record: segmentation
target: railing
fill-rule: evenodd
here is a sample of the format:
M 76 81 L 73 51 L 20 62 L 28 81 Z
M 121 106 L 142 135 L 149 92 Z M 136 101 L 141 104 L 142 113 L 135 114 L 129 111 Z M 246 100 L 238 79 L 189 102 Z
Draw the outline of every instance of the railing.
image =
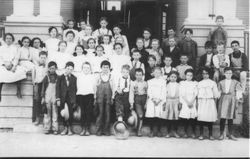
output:
M 2 38 L 4 36 L 5 30 L 3 22 L 0 21 L 0 38 Z

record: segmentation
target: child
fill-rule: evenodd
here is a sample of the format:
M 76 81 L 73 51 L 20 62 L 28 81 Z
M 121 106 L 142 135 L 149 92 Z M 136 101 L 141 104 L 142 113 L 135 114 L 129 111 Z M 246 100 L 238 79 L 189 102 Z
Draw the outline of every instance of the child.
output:
M 68 20 L 67 23 L 68 29 L 64 30 L 63 33 L 63 40 L 67 41 L 68 40 L 67 36 L 67 32 L 72 31 L 74 33 L 73 42 L 77 44 L 79 38 L 78 33 L 78 31 L 74 29 L 75 22 L 73 21 L 75 20 Z
M 85 30 L 85 35 L 84 36 L 80 36 L 79 38 L 80 44 L 84 46 L 84 48 L 88 48 L 88 46 L 87 41 L 91 38 L 96 39 L 92 34 L 92 26 L 90 25 L 86 25 Z
M 176 42 L 174 38 L 168 38 L 168 40 L 169 46 L 166 46 L 164 54 L 164 56 L 168 56 L 171 57 L 172 61 L 172 64 L 170 64 L 174 67 L 175 67 L 180 64 L 180 50 L 178 46 L 176 46 Z
M 164 119 L 166 119 L 166 83 L 162 76 L 161 68 L 159 67 L 155 67 L 154 72 L 154 78 L 152 79 L 147 82 L 148 84 L 147 97 L 145 118 L 149 118 L 150 122 L 150 137 L 156 136 L 156 132 L 158 137 L 162 136 L 161 135 L 161 132 L 160 132 L 163 120 Z
M 66 34 L 67 47 L 66 52 L 67 53 L 71 55 L 74 53 L 75 48 L 77 44 L 74 40 L 75 36 L 75 33 L 72 31 L 68 31 Z
M 109 62 L 105 60 L 101 64 L 101 72 L 98 78 L 96 85 L 96 94 L 95 103 L 97 104 L 99 112 L 96 120 L 97 136 L 101 136 L 103 134 L 107 136 L 111 135 L 110 134 L 110 120 L 111 106 L 112 106 L 115 94 L 114 91 L 114 81 L 111 75 L 110 70 L 111 66 L 110 62 Z
M 96 41 L 94 38 L 89 38 L 87 41 L 88 49 L 86 49 L 87 53 L 87 56 L 91 58 L 95 56 L 96 55 L 95 51 Z
M 193 31 L 192 29 L 185 29 L 184 33 L 185 35 L 185 37 L 180 41 L 179 45 L 181 53 L 184 54 L 188 55 L 189 61 L 189 65 L 190 65 L 194 68 L 196 68 L 196 59 L 198 54 L 197 51 L 197 42 L 192 39 Z
M 168 138 L 171 136 L 169 134 L 172 128 L 173 132 L 173 133 L 176 138 L 178 138 L 180 137 L 177 132 L 179 115 L 179 104 L 180 106 L 179 99 L 179 83 L 177 83 L 178 76 L 178 72 L 176 71 L 172 71 L 169 73 L 169 77 L 170 81 L 167 85 L 166 90 L 166 102 L 167 120 L 167 129 L 168 131 L 165 137 Z
M 172 58 L 170 56 L 166 56 L 162 59 L 164 59 L 164 62 L 165 66 L 161 68 L 163 73 L 163 78 L 168 81 L 169 81 L 169 78 L 170 72 L 175 71 L 177 71 L 177 69 L 171 66 L 172 62 Z
M 57 64 L 53 61 L 52 61 L 48 63 L 48 71 L 47 75 L 44 78 L 42 84 L 42 94 L 41 92 L 42 99 L 41 103 L 46 105 L 47 110 L 47 114 L 44 115 L 44 128 L 45 134 L 49 134 L 52 131 L 54 135 L 57 135 L 58 133 L 58 111 L 56 103 L 56 86 L 58 83 L 58 75 L 56 74 Z
M 78 104 L 81 108 L 81 119 L 82 131 L 80 134 L 81 136 L 86 135 L 84 136 L 89 136 L 90 134 L 90 126 L 93 116 L 93 108 L 95 89 L 95 78 L 93 74 L 91 72 L 91 66 L 89 62 L 84 62 L 82 66 L 82 73 L 77 76 L 77 106 Z
M 204 135 L 203 128 L 205 125 L 208 127 L 209 133 L 209 138 L 210 140 L 214 140 L 213 134 L 213 126 L 212 128 L 213 122 L 215 122 L 217 119 L 217 115 L 216 100 L 219 96 L 217 85 L 213 80 L 209 79 L 209 78 L 211 74 L 210 69 L 207 67 L 206 67 L 202 69 L 202 72 L 203 80 L 198 83 L 198 119 L 200 127 L 200 133 L 199 140 L 203 140 L 204 139 Z
M 249 69 L 249 64 L 248 59 L 245 53 L 242 53 L 239 49 L 240 46 L 239 41 L 234 40 L 234 41 L 231 42 L 231 46 L 233 50 L 233 54 L 232 52 L 229 56 L 230 61 L 230 65 L 231 65 L 233 69 L 233 73 L 236 78 L 240 80 L 242 86 L 243 92 L 244 94 L 246 86 L 247 72 Z
M 123 65 L 121 69 L 121 75 L 115 83 L 115 89 L 114 87 L 115 95 L 115 103 L 116 119 L 119 121 L 127 121 L 127 120 L 129 116 L 130 110 L 129 97 L 130 83 L 131 83 L 129 75 L 130 67 L 129 65 Z
M 136 47 L 131 50 L 132 53 L 134 50 L 138 50 L 140 52 L 141 56 L 140 61 L 144 64 L 145 68 L 148 64 L 148 58 L 149 54 L 144 47 L 144 42 L 143 38 L 137 38 L 136 41 Z
M 84 20 L 80 20 L 80 29 L 78 33 L 78 38 L 79 36 L 78 40 L 78 44 L 79 42 L 81 45 L 81 40 L 79 39 L 83 39 L 84 36 L 86 36 L 86 31 L 85 33 L 86 27 L 86 21 Z
M 60 40 L 58 39 L 57 38 L 58 32 L 57 28 L 52 26 L 53 27 L 49 27 L 48 31 L 50 36 L 50 38 L 45 41 L 46 48 L 49 54 L 50 54 L 51 50 L 53 53 L 53 51 L 57 51 L 58 49 L 58 44 Z
M 145 69 L 145 81 L 147 81 L 153 78 L 153 73 L 154 69 L 156 66 L 156 57 L 153 55 L 149 55 L 148 60 L 148 64 Z
M 185 132 L 183 137 L 186 138 L 189 136 L 187 134 L 188 126 L 190 126 L 192 127 L 192 132 L 191 137 L 194 138 L 195 138 L 195 130 L 197 114 L 196 103 L 196 99 L 198 91 L 197 90 L 197 82 L 195 81 L 191 81 L 193 80 L 194 72 L 192 69 L 187 69 L 185 72 L 186 80 L 180 82 L 179 91 L 180 89 L 180 95 L 179 93 L 180 98 L 181 108 L 179 116 L 181 119 L 184 125 L 184 130 Z
M 144 28 L 143 33 L 143 38 L 144 48 L 147 49 L 151 49 L 151 45 L 152 41 L 151 39 L 152 31 L 150 28 Z
M 98 41 L 98 44 L 101 44 L 103 41 L 103 35 L 108 35 L 112 36 L 112 34 L 111 30 L 107 29 L 108 22 L 106 17 L 101 17 L 99 23 L 100 21 L 99 25 L 100 23 L 100 28 L 94 31 L 93 35 L 96 37 L 97 37 Z
M 32 75 L 32 79 L 34 94 L 34 98 L 33 115 L 34 113 L 33 118 L 35 118 L 35 125 L 39 125 L 40 121 L 41 113 L 41 95 L 42 87 L 43 83 L 42 82 L 45 76 L 46 76 L 47 70 L 46 65 L 48 53 L 44 51 L 40 51 L 42 52 L 39 52 L 39 59 L 38 64 L 36 64 L 34 69 L 33 70 Z
M 191 66 L 187 64 L 188 60 L 189 60 L 187 55 L 183 54 L 180 56 L 180 58 L 181 64 L 176 67 L 177 70 L 179 74 L 179 76 L 181 80 L 185 80 L 185 71 L 188 69 L 192 69 L 192 66 Z
M 218 83 L 220 79 L 221 80 L 224 74 L 224 69 L 225 67 L 229 67 L 230 66 L 230 62 L 229 57 L 226 53 L 225 55 L 225 48 L 223 43 L 219 43 L 217 46 L 217 50 L 218 54 L 214 55 L 213 58 L 213 63 L 215 68 L 214 73 L 214 80 L 217 84 Z
M 99 74 L 101 71 L 100 64 L 101 66 L 102 61 L 107 60 L 107 58 L 108 57 L 104 56 L 104 49 L 102 45 L 98 45 L 97 47 L 96 45 L 96 57 L 95 55 L 92 59 L 92 69 L 93 73 L 95 73 Z
M 148 49 L 149 55 L 154 55 L 156 58 L 156 65 L 159 66 L 160 66 L 162 61 L 161 60 L 163 59 L 161 59 L 163 55 L 163 52 L 161 48 L 160 49 L 160 44 L 158 39 L 153 39 L 151 43 L 151 48 L 153 49 Z
M 115 43 L 119 43 L 122 44 L 123 48 L 123 54 L 129 56 L 130 56 L 129 47 L 125 42 L 123 37 L 121 36 L 119 36 L 115 38 Z
M 63 75 L 59 76 L 56 86 L 56 103 L 58 107 L 60 107 L 61 110 L 64 109 L 66 103 L 68 106 L 69 118 L 68 120 L 64 119 L 63 120 L 64 129 L 61 133 L 61 135 L 67 135 L 65 134 L 71 135 L 73 134 L 72 129 L 73 110 L 76 106 L 76 95 L 77 89 L 76 78 L 72 73 L 74 69 L 74 63 L 72 62 L 67 62 L 65 68 L 65 72 Z
M 144 114 L 144 110 L 147 98 L 147 82 L 143 80 L 144 71 L 140 68 L 136 68 L 138 69 L 135 69 L 135 74 L 136 80 L 131 82 L 130 90 L 129 95 L 130 110 L 136 109 L 135 110 L 136 112 L 139 120 L 137 126 L 138 124 L 137 131 L 137 136 L 142 136 L 141 128 L 142 128 Z
M 90 60 L 87 56 L 87 52 L 85 51 L 83 46 L 81 45 L 77 45 L 75 48 L 75 53 L 74 51 L 72 58 L 71 56 L 71 60 L 74 64 L 74 71 L 73 73 L 76 77 L 80 72 L 81 74 L 82 68 L 82 66 L 83 62 L 90 61 Z
M 169 38 L 167 38 L 162 41 L 162 46 L 161 44 L 164 53 L 167 52 L 168 48 L 168 46 L 171 44 L 169 42 L 170 38 L 174 38 L 174 40 L 176 44 L 176 46 L 178 46 L 179 40 L 179 39 L 176 35 L 176 33 L 174 27 L 170 26 L 171 27 L 168 27 L 167 31 L 168 37 Z
M 36 37 L 32 39 L 31 42 L 31 46 L 33 50 L 34 48 L 34 51 L 30 51 L 33 53 L 32 58 L 32 62 L 33 60 L 34 64 L 38 64 L 39 62 L 39 53 L 42 51 L 46 51 L 46 49 L 44 47 L 45 44 L 43 43 L 39 37 Z
M 218 117 L 220 120 L 220 135 L 219 140 L 223 140 L 224 138 L 225 123 L 227 119 L 228 123 L 229 139 L 234 140 L 238 140 L 233 136 L 232 132 L 233 120 L 235 117 L 235 112 L 238 107 L 238 101 L 241 100 L 242 100 L 242 88 L 239 82 L 235 80 L 232 79 L 232 75 L 233 73 L 232 68 L 226 67 L 224 70 L 226 79 L 223 80 L 219 82 L 218 88 L 221 94 L 221 97 L 219 98 L 218 113 Z
M 216 29 L 210 31 L 208 36 L 208 40 L 211 41 L 212 41 L 213 45 L 217 45 L 222 42 L 226 47 L 227 41 L 227 36 L 228 38 L 227 32 L 223 26 L 224 21 L 224 17 L 220 15 L 217 16 L 215 21 L 216 21 L 217 28 L 214 28 Z M 217 50 L 213 50 L 215 51 Z M 215 53 L 217 52 L 213 52 Z
M 111 39 L 110 35 L 104 35 L 103 38 L 103 44 L 100 44 L 103 46 L 105 55 L 108 59 L 112 57 L 110 56 L 112 56 L 114 51 L 113 48 L 113 44 L 111 43 Z
M 113 27 L 113 31 L 114 35 L 112 40 L 113 42 L 114 43 L 115 43 L 115 39 L 118 37 L 122 37 L 124 40 L 125 46 L 129 46 L 128 41 L 126 35 L 122 35 L 121 32 L 122 30 L 120 25 L 114 25 Z
M 131 63 L 132 67 L 130 71 L 130 77 L 133 82 L 136 78 L 135 77 L 135 71 L 137 68 L 141 68 L 143 71 L 144 73 L 145 71 L 145 69 L 144 64 L 139 61 L 141 57 L 141 55 L 139 51 L 138 50 L 134 50 L 133 52 L 132 50 L 132 59 Z

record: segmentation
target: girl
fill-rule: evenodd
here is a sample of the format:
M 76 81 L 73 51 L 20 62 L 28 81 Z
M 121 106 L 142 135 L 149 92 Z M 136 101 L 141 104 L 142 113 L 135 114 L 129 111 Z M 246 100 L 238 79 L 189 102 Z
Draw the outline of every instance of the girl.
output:
M 66 52 L 67 53 L 71 55 L 74 53 L 74 50 L 77 44 L 76 43 L 74 40 L 75 36 L 75 33 L 72 31 L 68 31 L 66 34 L 67 41 L 67 45 Z
M 100 21 L 99 25 L 100 23 L 100 28 L 94 31 L 94 33 L 93 33 L 96 38 L 97 36 L 98 42 L 98 44 L 101 44 L 103 41 L 103 35 L 108 35 L 112 36 L 112 34 L 111 30 L 107 29 L 108 22 L 106 17 L 101 17 L 99 23 Z
M 124 42 L 124 38 L 122 36 L 118 36 L 117 38 L 116 36 L 115 43 L 121 43 L 123 46 L 123 54 L 129 56 L 130 56 L 129 50 L 129 46 Z
M 17 86 L 17 97 L 19 98 L 23 97 L 21 95 L 21 85 L 20 81 L 26 78 L 26 73 L 25 68 L 21 67 L 23 66 L 18 65 L 18 63 L 20 56 L 18 52 L 17 53 L 17 48 L 13 44 L 14 40 L 15 40 L 13 35 L 10 33 L 6 33 L 4 36 L 5 45 L 2 45 L 0 48 L 0 75 L 1 73 L 0 80 L 0 102 L 1 100 L 1 92 L 3 84 L 4 83 L 12 83 L 16 82 Z
M 87 41 L 91 38 L 96 39 L 92 34 L 92 26 L 90 25 L 86 25 L 85 30 L 85 35 L 84 36 L 80 36 L 79 39 L 80 40 L 80 44 L 84 46 L 84 48 L 88 48 L 88 46 Z
M 181 137 L 177 134 L 178 121 L 179 117 L 179 83 L 176 82 L 178 78 L 178 72 L 176 71 L 171 71 L 169 74 L 169 78 L 170 82 L 167 84 L 166 91 L 167 92 L 166 95 L 166 116 L 168 121 L 167 122 L 167 135 L 164 137 L 168 138 L 170 137 L 169 133 L 170 133 L 172 127 L 173 131 L 173 133 L 176 138 L 177 138 Z
M 212 134 L 212 124 L 217 120 L 217 116 L 216 99 L 217 98 L 219 97 L 219 93 L 218 91 L 217 84 L 209 78 L 211 74 L 209 68 L 206 67 L 202 69 L 202 74 L 203 80 L 198 83 L 198 120 L 200 124 L 200 135 L 199 139 L 202 140 L 204 139 L 204 135 L 203 128 L 205 125 L 208 126 L 209 132 L 209 138 L 210 140 L 214 140 L 214 138 Z
M 135 79 L 135 71 L 137 68 L 141 68 L 143 71 L 143 75 L 145 71 L 145 69 L 144 64 L 139 61 L 141 57 L 141 55 L 139 51 L 135 50 L 132 52 L 132 59 L 131 63 L 132 67 L 130 71 L 130 77 L 133 82 Z
M 52 28 L 51 26 L 48 30 L 50 37 L 50 38 L 45 41 L 47 51 L 50 53 L 50 51 L 57 51 L 58 49 L 58 44 L 60 40 L 58 39 L 57 38 L 58 32 L 57 28 L 52 26 Z
M 145 66 L 149 65 L 148 64 L 148 58 L 149 54 L 144 47 L 144 43 L 143 38 L 137 38 L 136 41 L 136 47 L 131 50 L 131 52 L 134 50 L 138 50 L 140 52 L 141 56 L 140 60 L 144 65 Z
M 110 35 L 104 35 L 103 38 L 103 44 L 101 44 L 104 48 L 105 55 L 108 59 L 112 57 L 110 56 L 112 56 L 114 52 L 113 48 L 113 44 L 111 43 L 111 39 Z
M 156 136 L 156 132 L 158 137 L 162 136 L 160 132 L 161 128 L 162 119 L 166 119 L 165 113 L 166 101 L 166 83 L 164 79 L 162 77 L 162 73 L 160 67 L 155 67 L 154 72 L 154 78 L 148 81 L 148 87 L 147 94 L 148 98 L 146 104 L 146 110 L 145 117 L 150 119 L 150 128 L 151 130 L 150 137 Z M 153 130 L 154 127 L 154 132 Z
M 152 32 L 150 28 L 144 28 L 143 33 L 144 48 L 146 49 L 150 49 L 151 47 L 151 42 L 152 42 L 151 38 Z
M 86 135 L 84 136 L 89 136 L 90 134 L 90 126 L 93 116 L 93 107 L 95 92 L 95 81 L 96 83 L 95 77 L 91 72 L 91 66 L 89 62 L 84 62 L 82 66 L 82 73 L 77 76 L 77 103 L 81 108 L 81 117 L 82 131 L 80 134 L 81 136 Z
M 45 45 L 41 40 L 39 37 L 36 37 L 32 39 L 31 42 L 31 47 L 36 51 L 32 51 L 33 55 L 31 56 L 33 57 L 32 61 L 36 64 L 40 63 L 39 62 L 39 53 L 40 51 L 44 51 L 47 49 L 43 46 Z
M 92 58 L 92 69 L 93 73 L 98 73 L 98 75 L 101 71 L 101 66 L 100 68 L 102 61 L 107 60 L 107 58 L 108 57 L 104 56 L 104 49 L 102 45 L 98 45 L 97 47 L 96 45 L 96 56 Z
M 22 47 L 18 49 L 18 53 L 20 56 L 19 61 L 19 65 L 23 66 L 27 72 L 33 72 L 33 71 L 35 67 L 34 63 L 32 61 L 34 53 L 35 50 L 30 47 L 30 43 L 31 41 L 29 37 L 25 36 L 24 36 L 20 42 L 19 40 L 19 43 Z
M 114 44 L 116 38 L 120 36 L 124 39 L 124 42 L 126 46 L 130 45 L 128 43 L 127 37 L 126 36 L 121 34 L 121 30 L 122 32 L 121 26 L 117 25 L 116 24 L 113 28 L 113 31 L 114 35 L 112 40 Z
M 89 38 L 87 42 L 88 48 L 87 50 L 86 48 L 87 54 L 87 56 L 91 58 L 95 56 L 96 55 L 95 51 L 96 41 L 94 38 L 90 38 L 90 40 Z
M 170 72 L 173 71 L 177 71 L 177 69 L 171 66 L 172 62 L 172 58 L 169 56 L 165 56 L 164 58 L 164 62 L 165 66 L 163 68 L 162 66 L 163 77 L 166 81 L 167 79 L 167 83 L 169 80 Z
M 233 136 L 232 131 L 233 120 L 235 117 L 235 112 L 238 106 L 238 103 L 241 99 L 242 101 L 242 88 L 239 82 L 233 79 L 232 78 L 232 74 L 233 72 L 231 68 L 227 67 L 224 70 L 226 79 L 223 80 L 219 82 L 218 87 L 221 94 L 221 96 L 219 100 L 218 111 L 218 117 L 220 120 L 220 135 L 219 140 L 223 140 L 224 139 L 224 135 L 225 123 L 227 119 L 228 123 L 229 139 L 234 140 L 238 140 Z
M 148 60 L 148 64 L 145 69 L 145 81 L 149 80 L 153 78 L 153 71 L 156 66 L 156 57 L 153 55 L 149 55 Z
M 74 71 L 73 73 L 76 77 L 82 70 L 82 66 L 83 62 L 89 61 L 90 60 L 87 56 L 86 54 L 88 53 L 85 51 L 83 46 L 81 45 L 77 45 L 75 48 L 75 52 L 73 53 L 73 57 L 72 55 L 70 62 L 71 60 L 74 64 Z
M 150 55 L 154 55 L 156 58 L 156 62 L 157 66 L 160 66 L 161 64 L 161 59 L 163 55 L 163 52 L 161 48 L 160 49 L 160 44 L 158 39 L 153 39 L 151 44 L 151 48 L 153 49 L 148 49 L 148 51 Z
M 67 21 L 67 29 L 63 31 L 63 40 L 67 41 L 68 37 L 67 39 L 67 32 L 72 31 L 74 34 L 73 40 L 75 44 L 76 43 L 78 42 L 78 37 L 79 39 L 78 34 L 78 30 L 74 29 L 75 23 L 75 21 L 71 19 Z
M 81 20 L 80 23 L 80 29 L 78 33 L 78 43 L 82 44 L 81 43 L 81 40 L 79 39 L 81 39 L 85 36 L 86 36 L 85 30 L 86 28 L 86 21 L 85 20 Z
M 196 99 L 198 91 L 197 90 L 197 83 L 196 81 L 192 81 L 193 79 L 194 73 L 193 69 L 187 69 L 185 72 L 186 80 L 180 82 L 180 95 L 179 93 L 180 98 L 181 108 L 179 116 L 182 120 L 184 125 L 184 129 L 185 133 L 183 137 L 186 138 L 189 136 L 187 134 L 188 126 L 192 126 L 192 133 L 191 137 L 194 138 L 195 138 L 195 121 L 197 116 L 196 103 Z

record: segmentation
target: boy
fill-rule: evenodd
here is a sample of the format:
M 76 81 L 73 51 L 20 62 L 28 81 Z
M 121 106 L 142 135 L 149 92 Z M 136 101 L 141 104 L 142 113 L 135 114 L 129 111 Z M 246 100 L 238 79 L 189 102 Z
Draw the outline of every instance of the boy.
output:
M 172 71 L 177 71 L 176 68 L 171 66 L 173 60 L 172 59 L 170 56 L 164 56 L 163 60 L 164 64 L 164 65 L 161 69 L 163 74 L 163 78 L 168 82 L 169 82 L 169 76 Z
M 65 134 L 71 135 L 73 134 L 71 129 L 73 116 L 73 108 L 77 107 L 76 106 L 76 95 L 77 89 L 76 82 L 76 78 L 72 73 L 74 69 L 74 63 L 70 61 L 71 62 L 67 62 L 65 68 L 65 73 L 58 78 L 58 81 L 56 87 L 56 100 L 57 106 L 61 108 L 61 110 L 64 109 L 65 105 L 65 103 L 67 103 L 69 111 L 69 119 L 63 121 L 64 129 L 61 134 L 62 135 L 67 135 Z
M 71 55 L 73 55 L 73 54 L 75 50 L 76 45 L 77 45 L 76 41 L 74 41 L 74 39 L 76 35 L 73 31 L 68 31 L 66 34 L 67 42 L 66 40 L 67 44 L 67 47 L 65 52 Z
M 46 103 L 47 110 L 47 114 L 44 115 L 44 126 L 45 134 L 49 134 L 52 131 L 56 136 L 58 133 L 58 110 L 56 104 L 56 86 L 58 83 L 58 76 L 56 73 L 57 65 L 54 61 L 50 61 L 48 65 L 48 72 L 46 76 L 44 78 L 42 84 L 42 91 L 41 93 L 42 99 L 41 103 L 44 104 Z
M 171 57 L 173 62 L 172 61 L 172 66 L 175 67 L 178 65 L 179 65 L 180 61 L 179 62 L 180 56 L 180 48 L 176 45 L 176 41 L 174 37 L 169 37 L 168 40 L 168 47 L 167 45 L 164 51 L 164 56 L 168 56 Z M 162 62 L 164 62 L 163 60 Z
M 141 128 L 142 128 L 144 114 L 145 106 L 147 98 L 147 82 L 143 80 L 143 78 L 144 74 L 142 69 L 141 68 L 137 68 L 135 71 L 135 74 L 136 80 L 131 82 L 130 90 L 129 95 L 130 110 L 136 109 L 135 110 L 136 112 L 139 120 L 137 126 L 138 124 L 137 131 L 137 136 L 142 136 Z
M 100 26 L 101 27 L 93 32 L 93 36 L 98 38 L 98 44 L 101 44 L 103 41 L 103 35 L 108 35 L 112 36 L 112 34 L 111 30 L 110 30 L 107 28 L 108 22 L 106 17 L 101 17 L 99 22 Z
M 116 117 L 118 120 L 119 121 L 127 121 L 127 120 L 129 116 L 130 110 L 129 97 L 129 93 L 130 83 L 131 83 L 129 75 L 130 67 L 129 65 L 123 65 L 121 69 L 121 75 L 118 79 L 115 84 L 115 90 L 114 88 L 115 94 L 115 103 Z
M 133 50 L 132 53 L 132 62 L 131 60 L 132 69 L 130 71 L 130 77 L 133 82 L 136 78 L 135 77 L 135 71 L 137 68 L 141 68 L 143 71 L 144 72 L 145 72 L 145 68 L 143 63 L 139 61 L 141 57 L 141 55 L 139 51 L 137 50 Z
M 79 36 L 78 41 L 80 44 L 81 42 L 81 40 L 79 39 L 81 39 L 85 38 L 83 37 L 86 36 L 86 31 L 85 33 L 86 25 L 86 21 L 85 20 L 81 20 L 80 23 L 80 29 L 78 33 L 78 38 Z
M 179 74 L 179 76 L 181 80 L 185 80 L 185 71 L 188 69 L 193 69 L 193 67 L 187 64 L 187 63 L 189 59 L 187 55 L 186 54 L 182 54 L 180 57 L 181 64 L 176 67 L 177 70 Z
M 169 40 L 170 38 L 174 38 L 176 44 L 178 47 L 179 39 L 176 35 L 176 33 L 174 27 L 171 26 L 170 28 L 169 26 L 167 30 L 168 38 L 165 38 L 162 42 L 162 48 L 164 52 L 167 52 L 168 46 L 170 45 Z
M 144 47 L 144 43 L 143 38 L 137 38 L 136 41 L 136 48 L 134 48 L 130 51 L 133 52 L 134 50 L 138 50 L 140 52 L 141 56 L 140 60 L 144 65 L 145 67 L 149 64 L 147 63 L 149 54 Z
M 245 92 L 246 84 L 247 72 L 249 69 L 249 62 L 247 57 L 245 53 L 242 53 L 239 49 L 240 46 L 239 41 L 234 40 L 234 41 L 231 42 L 231 48 L 233 49 L 233 53 L 229 54 L 230 64 L 230 65 L 233 69 L 233 74 L 236 78 L 240 80 L 242 86 L 243 92 Z
M 227 41 L 227 32 L 223 26 L 224 21 L 224 17 L 220 15 L 219 14 L 216 18 L 216 22 L 217 28 L 214 28 L 216 29 L 210 31 L 208 36 L 208 40 L 213 42 L 213 45 L 216 46 L 219 42 L 223 42 L 225 45 L 226 47 Z M 212 50 L 215 51 L 214 53 L 216 53 L 216 51 L 217 50 Z
M 144 48 L 146 49 L 150 49 L 151 47 L 152 39 L 151 41 L 152 30 L 149 28 L 144 28 L 143 31 L 143 36 Z
M 180 41 L 179 45 L 181 53 L 184 54 L 188 55 L 189 61 L 189 65 L 190 65 L 194 68 L 196 68 L 197 49 L 197 42 L 192 39 L 193 31 L 192 29 L 185 29 L 185 32 L 184 30 L 185 37 Z
M 46 66 L 47 56 L 48 56 L 47 52 L 43 51 L 39 52 L 39 58 L 38 62 L 35 66 L 35 69 L 33 69 L 32 76 L 32 80 L 34 92 L 34 99 L 33 114 L 33 118 L 35 118 L 35 125 L 39 125 L 40 121 L 41 113 L 41 95 L 42 87 L 43 83 L 42 83 L 44 78 L 46 75 L 47 70 Z
M 74 37 L 74 42 L 77 43 L 78 41 L 78 31 L 74 29 L 74 22 L 75 24 L 74 20 L 68 20 L 67 23 L 68 29 L 64 30 L 63 33 L 63 38 L 66 42 L 67 40 L 67 35 L 66 35 L 68 31 L 70 31 L 74 32 L 75 36 Z
M 103 134 L 107 136 L 111 135 L 110 134 L 109 123 L 110 125 L 110 117 L 111 105 L 113 104 L 114 94 L 115 96 L 114 89 L 114 81 L 111 75 L 110 70 L 111 66 L 110 62 L 109 62 L 105 60 L 101 64 L 101 72 L 99 76 L 98 77 L 96 87 L 96 96 L 95 103 L 96 103 L 98 107 L 99 113 L 96 120 L 97 134 L 97 136 L 101 136 Z

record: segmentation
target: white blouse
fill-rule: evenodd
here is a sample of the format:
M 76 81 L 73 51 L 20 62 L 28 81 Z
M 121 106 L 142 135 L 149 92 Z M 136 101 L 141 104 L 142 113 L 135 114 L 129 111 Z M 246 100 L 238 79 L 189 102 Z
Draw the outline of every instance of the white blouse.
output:
M 58 45 L 60 41 L 59 39 L 55 38 L 50 38 L 45 41 L 46 47 L 48 51 L 57 51 L 58 49 Z
M 95 74 L 90 74 L 86 75 L 82 73 L 77 75 L 77 95 L 84 95 L 93 94 L 95 93 L 95 89 L 96 79 L 94 75 Z
M 14 64 L 12 65 L 17 65 L 19 60 L 20 55 L 17 51 L 17 47 L 16 46 L 12 44 L 13 45 L 8 46 L 10 45 L 6 45 L 0 46 L 0 65 L 4 64 L 4 62 L 11 62 Z

